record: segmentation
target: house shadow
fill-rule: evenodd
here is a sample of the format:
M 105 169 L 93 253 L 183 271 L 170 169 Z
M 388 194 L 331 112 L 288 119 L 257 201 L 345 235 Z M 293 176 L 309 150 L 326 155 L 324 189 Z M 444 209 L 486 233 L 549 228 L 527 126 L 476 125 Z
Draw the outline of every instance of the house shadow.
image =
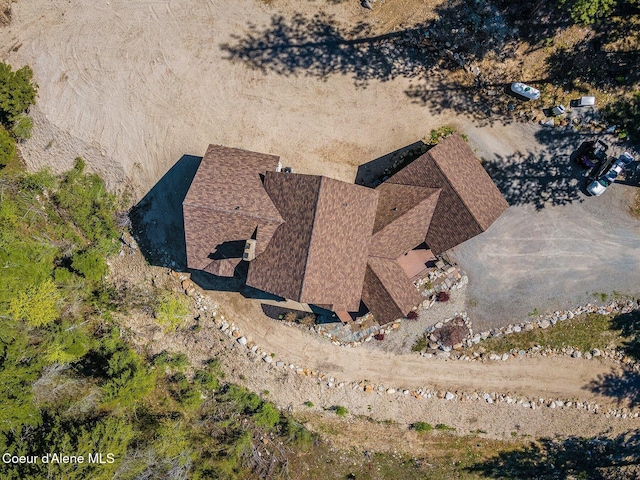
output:
M 182 205 L 203 157 L 188 155 L 183 155 L 165 174 L 141 200 L 130 210 L 131 231 L 148 263 L 158 266 L 169 267 L 178 271 L 187 271 L 186 248 Z
M 247 275 L 249 266 L 248 262 L 241 261 L 239 265 L 235 268 L 233 277 L 219 276 L 200 270 L 190 270 L 191 274 L 190 279 L 197 285 L 204 290 L 227 292 L 238 292 L 245 298 L 280 302 L 284 302 L 285 298 L 260 290 L 256 289 L 246 284 Z
M 356 184 L 374 188 L 391 175 L 410 163 L 431 148 L 421 140 L 411 144 L 360 165 L 358 168 L 355 181 Z

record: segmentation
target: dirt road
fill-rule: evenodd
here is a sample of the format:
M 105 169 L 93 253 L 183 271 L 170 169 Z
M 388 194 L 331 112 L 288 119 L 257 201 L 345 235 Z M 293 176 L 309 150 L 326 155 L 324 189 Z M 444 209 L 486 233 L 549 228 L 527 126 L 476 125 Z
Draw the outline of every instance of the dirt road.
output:
M 334 347 L 328 340 L 264 317 L 256 302 L 250 304 L 245 301 L 246 308 L 229 312 L 228 317 L 233 319 L 247 337 L 257 342 L 263 350 L 273 352 L 287 362 L 318 370 L 345 381 L 360 381 L 367 379 L 397 388 L 417 388 L 424 384 L 439 388 L 484 391 L 513 391 L 533 397 L 555 398 L 574 398 L 594 400 L 602 404 L 612 404 L 612 400 L 589 390 L 586 386 L 600 375 L 611 373 L 614 365 L 607 362 L 591 361 L 569 358 L 528 358 L 485 364 L 473 362 L 445 361 L 426 359 L 416 355 L 400 355 L 375 349 Z M 237 304 L 239 294 L 215 292 L 208 295 L 227 305 Z

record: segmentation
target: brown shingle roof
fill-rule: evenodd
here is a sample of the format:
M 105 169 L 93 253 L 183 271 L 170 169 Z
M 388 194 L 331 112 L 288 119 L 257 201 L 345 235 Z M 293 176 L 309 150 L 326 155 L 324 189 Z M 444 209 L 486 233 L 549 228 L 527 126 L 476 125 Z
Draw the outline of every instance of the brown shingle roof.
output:
M 213 260 L 220 245 L 226 242 L 240 241 L 252 238 L 257 229 L 256 254 L 260 254 L 266 246 L 275 230 L 283 221 L 278 211 L 263 188 L 261 177 L 268 171 L 274 171 L 278 164 L 278 157 L 249 151 L 213 145 L 209 145 L 183 203 L 188 268 L 206 270 L 219 275 L 234 273 L 228 261 L 223 265 L 210 265 Z
M 384 324 L 406 315 L 411 309 L 421 301 L 422 297 L 396 260 L 377 257 L 368 257 L 367 266 L 362 294 L 362 300 L 370 310 L 374 317 L 380 324 Z
M 410 185 L 442 189 L 426 238 L 427 243 L 434 253 L 438 254 L 473 237 L 488 228 L 508 206 L 501 194 L 469 146 L 459 135 L 455 134 L 447 138 L 406 167 L 391 177 L 388 182 L 396 184 Z
M 332 305 L 336 310 L 357 310 L 360 300 L 368 250 L 375 217 L 377 194 L 374 190 L 325 177 L 268 172 L 265 178 L 265 188 L 285 221 L 275 232 L 263 255 L 255 259 L 250 265 L 247 285 L 304 303 Z
M 436 189 L 406 185 L 387 183 L 383 183 L 376 189 L 379 193 L 374 232 L 369 251 L 369 255 L 390 258 L 396 258 L 424 242 L 439 196 L 440 190 Z

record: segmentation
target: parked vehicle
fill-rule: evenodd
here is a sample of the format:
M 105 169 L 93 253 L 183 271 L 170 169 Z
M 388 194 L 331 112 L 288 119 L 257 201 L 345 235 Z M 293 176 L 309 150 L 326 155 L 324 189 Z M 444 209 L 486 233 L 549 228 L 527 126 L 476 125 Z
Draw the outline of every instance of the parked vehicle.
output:
M 633 157 L 628 152 L 624 152 L 607 169 L 592 182 L 588 185 L 587 190 L 591 195 L 600 196 L 616 179 L 626 166 L 633 162 Z
M 565 107 L 562 105 L 558 105 L 553 107 L 552 107 L 551 111 L 554 116 L 558 116 L 564 114 L 566 111 Z
M 607 159 L 606 151 L 608 150 L 609 146 L 600 140 L 595 141 L 585 141 L 579 148 L 575 160 L 578 164 L 585 168 L 592 168 L 604 164 Z
M 578 101 L 578 106 L 591 106 L 595 105 L 595 97 L 593 96 L 582 96 Z
M 540 96 L 540 91 L 532 87 L 522 83 L 518 82 L 511 83 L 511 91 L 519 95 L 531 100 L 537 100 Z

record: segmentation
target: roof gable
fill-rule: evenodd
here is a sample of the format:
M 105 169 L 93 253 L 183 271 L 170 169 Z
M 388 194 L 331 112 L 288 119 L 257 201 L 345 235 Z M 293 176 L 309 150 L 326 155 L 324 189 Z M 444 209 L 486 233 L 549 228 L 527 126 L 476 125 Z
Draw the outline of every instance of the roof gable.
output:
M 256 233 L 256 253 L 260 254 L 268 243 L 274 230 L 283 220 L 275 206 L 263 188 L 261 176 L 269 170 L 275 170 L 278 164 L 278 157 L 237 149 L 214 145 L 210 145 L 202 160 L 183 203 L 184 222 L 188 264 L 189 268 L 205 270 L 218 275 L 233 276 L 232 262 L 227 262 L 223 265 L 212 264 L 219 246 L 229 242 L 247 240 Z
M 411 309 L 421 301 L 422 297 L 396 260 L 377 257 L 369 257 L 363 290 L 362 299 L 378 322 L 382 324 L 389 322 L 407 314 Z
M 283 219 L 263 187 L 261 176 L 268 171 L 275 171 L 280 157 L 210 144 L 182 205 L 189 205 L 232 214 L 259 218 L 269 221 L 282 223 Z
M 490 177 L 483 168 L 481 163 L 467 142 L 459 134 L 453 134 L 427 152 L 450 185 L 483 231 L 487 229 L 500 215 L 508 206 L 506 201 Z
M 455 134 L 447 138 L 390 178 L 388 183 L 435 188 L 440 188 L 441 192 L 426 237 L 426 242 L 435 253 L 439 254 L 481 233 L 492 224 L 508 206 L 508 205 L 472 150 L 459 135 Z
M 376 215 L 376 222 L 370 248 L 370 255 L 391 258 L 396 258 L 424 242 L 440 193 L 440 189 L 436 189 L 406 185 L 384 183 L 376 189 L 379 193 L 379 198 Z
M 288 298 L 301 301 L 302 288 L 313 227 L 320 186 L 320 177 L 315 176 L 268 172 L 265 177 L 265 189 L 284 219 L 284 223 L 277 228 L 263 253 L 250 263 L 247 281 L 248 285 Z

